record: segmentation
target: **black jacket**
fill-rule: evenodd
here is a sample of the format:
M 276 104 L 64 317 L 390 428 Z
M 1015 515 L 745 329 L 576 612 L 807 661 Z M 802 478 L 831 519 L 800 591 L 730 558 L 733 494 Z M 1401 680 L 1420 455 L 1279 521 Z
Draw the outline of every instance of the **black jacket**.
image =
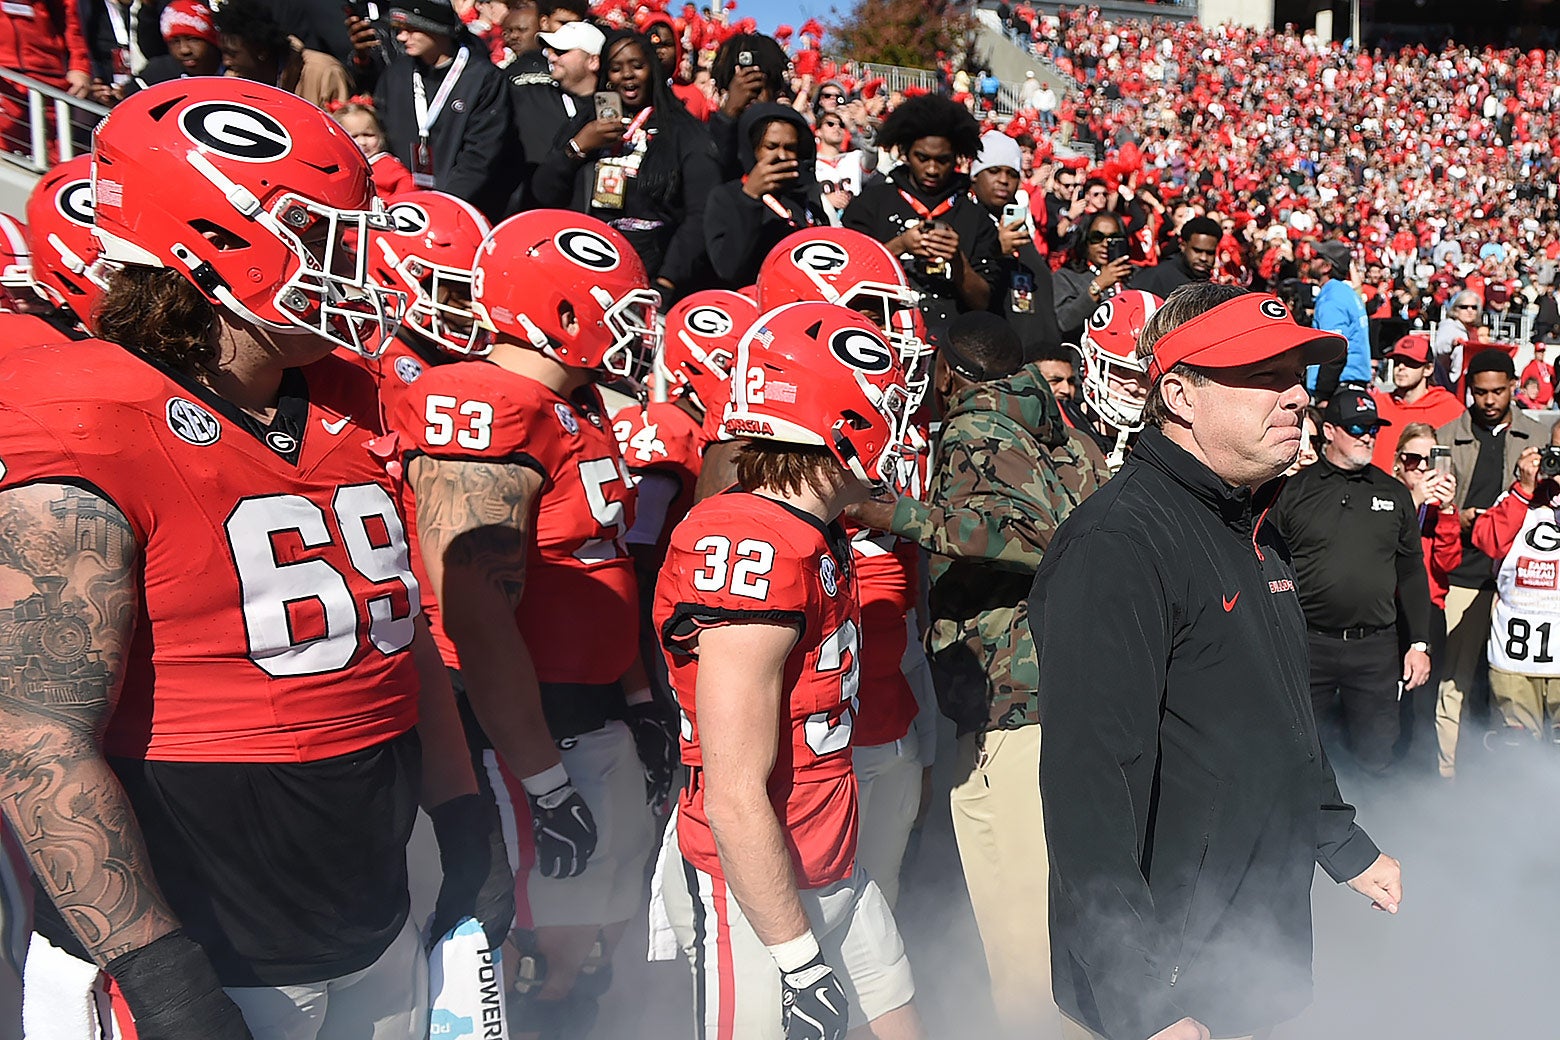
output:
M 545 69 L 539 73 L 522 69 L 518 61 L 503 70 L 508 81 L 514 120 L 522 156 L 521 190 L 510 204 L 510 213 L 536 206 L 530 187 L 537 167 L 554 149 L 564 147 L 560 135 L 580 111 L 594 111 L 593 97 L 568 95 L 552 79 Z
M 1270 518 L 1292 550 L 1303 609 L 1309 626 L 1326 631 L 1362 627 L 1385 628 L 1396 624 L 1397 604 L 1401 603 L 1410 641 L 1430 641 L 1431 601 L 1425 567 L 1418 511 L 1406 486 L 1372 464 L 1355 471 L 1341 470 L 1323 457 L 1288 480 Z M 1393 427 L 1386 427 L 1381 436 L 1393 435 Z
M 925 197 L 913 183 L 906 164 L 895 169 L 882 183 L 867 185 L 842 214 L 842 225 L 887 244 L 920 217 L 901 195 L 901 189 L 915 197 L 930 211 L 950 195 L 955 201 L 951 209 L 938 218 L 947 222 L 959 236 L 960 246 L 976 273 L 991 286 L 994 299 L 997 294 L 1000 244 L 994 224 L 983 208 L 969 197 L 969 179 L 962 174 L 956 175 L 943 194 L 935 198 Z M 922 294 L 921 309 L 929 329 L 935 333 L 946 327 L 963 309 L 955 300 L 953 285 L 947 277 L 926 277 L 920 259 L 908 255 L 899 257 L 912 287 Z
M 1186 268 L 1183 255 L 1179 252 L 1150 268 L 1138 269 L 1131 278 L 1129 283 L 1132 288 L 1149 292 L 1163 299 L 1176 288 L 1194 281 L 1206 281 L 1206 279 L 1198 279 Z
M 1016 256 L 999 254 L 997 287 L 994 293 L 992 309 L 1003 316 L 1019 335 L 1023 346 L 1025 363 L 1033 362 L 1043 349 L 1059 346 L 1062 342 L 1057 320 L 1051 266 L 1030 240 L 1021 246 Z M 994 227 L 1000 216 L 992 215 Z
M 106 7 L 116 0 L 78 0 L 78 11 L 82 31 L 91 59 L 91 73 L 94 78 L 110 84 L 114 83 L 113 51 L 119 45 Z M 160 32 L 159 19 L 165 0 L 145 0 L 133 22 L 128 22 L 128 9 L 124 12 L 127 18 L 126 30 L 136 38 L 136 42 L 148 65 L 157 58 L 168 54 L 168 48 Z M 132 69 L 136 74 L 142 70 Z
M 1319 744 L 1309 698 L 1307 635 L 1286 547 L 1264 515 L 1278 488 L 1232 489 L 1157 429 L 1147 429 L 1120 473 L 1075 510 L 1056 535 L 1037 575 L 1028 610 L 1039 652 L 1042 792 L 1049 849 L 1053 990 L 1062 1011 L 1112 1040 L 1139 1040 L 1190 1014 L 1218 1036 L 1245 1035 L 1272 1026 L 1300 1011 L 1311 999 L 1311 887 L 1314 862 L 1341 882 L 1371 866 L 1379 850 L 1353 820 Z
M 760 200 L 745 194 L 742 179 L 731 180 L 719 186 L 708 200 L 704 220 L 705 243 L 713 273 L 722 286 L 736 290 L 755 283 L 760 266 L 774 245 L 796 230 L 812 225 L 827 224 L 815 178 L 816 158 L 815 138 L 804 117 L 790 107 L 769 103 L 750 104 L 739 121 L 739 145 L 744 176 L 752 171 L 755 164 L 754 150 L 749 141 L 752 130 L 762 121 L 783 120 L 795 125 L 800 143 L 797 181 L 789 192 L 770 196 L 788 212 L 784 219 Z
M 462 41 L 469 55 L 467 64 L 431 128 L 430 138 L 437 189 L 468 201 L 492 219 L 501 218 L 522 174 L 519 141 L 514 129 L 507 77 L 491 63 L 484 43 L 468 37 Z M 384 126 L 388 151 L 415 173 L 413 150 L 418 138 L 411 76 L 421 70 L 430 105 L 450 67 L 431 71 L 415 59 L 402 54 L 382 74 L 375 93 L 375 107 Z

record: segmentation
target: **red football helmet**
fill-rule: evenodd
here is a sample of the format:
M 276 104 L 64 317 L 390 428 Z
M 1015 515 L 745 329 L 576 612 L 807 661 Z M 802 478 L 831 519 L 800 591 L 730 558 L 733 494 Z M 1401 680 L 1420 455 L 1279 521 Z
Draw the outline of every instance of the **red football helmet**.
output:
M 472 269 L 477 252 L 492 226 L 481 213 L 461 199 L 436 191 L 414 191 L 396 197 L 386 208 L 391 227 L 370 230 L 368 238 L 369 275 L 380 285 L 406 294 L 410 302 L 402 320 L 448 351 L 461 356 L 486 354 L 489 345 L 470 306 Z
M 874 324 L 857 312 L 828 303 L 806 302 L 785 305 L 763 314 L 738 343 L 731 404 L 722 427 L 727 436 L 824 446 L 875 495 L 884 494 L 901 479 L 901 461 L 906 449 L 912 400 L 896 350 Z
M 756 287 L 759 309 L 766 312 L 787 303 L 810 300 L 839 304 L 866 314 L 897 348 L 907 381 L 918 400 L 926 389 L 931 348 L 925 341 L 924 324 L 917 325 L 919 296 L 909 285 L 901 265 L 882 244 L 860 232 L 836 227 L 816 227 L 800 230 L 781 240 L 771 251 L 760 268 Z
M 1138 341 L 1146 322 L 1164 302 L 1152 293 L 1139 290 L 1125 290 L 1101 302 L 1085 324 L 1079 347 L 1083 362 L 1082 394 L 1097 413 L 1118 430 L 1134 433 L 1143 427 L 1142 414 L 1148 388 L 1148 360 L 1137 357 Z M 1134 395 L 1123 387 L 1141 387 L 1142 393 Z
M 670 386 L 690 392 L 695 401 L 707 412 L 719 413 L 730 400 L 730 376 L 738 342 L 760 315 L 757 306 L 751 299 L 734 291 L 718 289 L 692 293 L 673 306 L 667 315 L 660 364 L 662 373 Z
M 31 261 L 25 226 L 21 221 L 4 214 L 0 214 L 0 288 L 7 299 L 15 299 L 20 293 L 31 297 L 33 281 Z
M 90 155 L 80 155 L 53 167 L 36 184 L 27 202 L 28 237 L 32 255 L 33 290 L 56 306 L 68 308 L 85 324 L 107 286 L 107 276 L 115 265 L 99 257 L 100 246 L 93 234 L 93 206 Z
M 367 274 L 367 231 L 389 225 L 371 189 L 368 163 L 350 137 L 321 110 L 294 95 L 268 85 L 230 77 L 192 77 L 157 84 L 133 94 L 115 108 L 95 132 L 93 164 L 94 229 L 106 258 L 121 263 L 181 270 L 211 301 L 244 320 L 279 333 L 312 332 L 339 346 L 370 353 L 382 330 L 398 321 L 404 298 L 375 285 Z
M 660 340 L 656 317 L 660 295 L 649 288 L 644 263 L 622 234 L 596 218 L 569 211 L 544 209 L 517 213 L 494 227 L 480 248 L 473 270 L 472 308 L 485 329 L 526 342 L 563 365 L 597 370 L 638 382 L 650 371 Z M 573 331 L 566 330 L 563 315 L 570 310 L 577 324 Z

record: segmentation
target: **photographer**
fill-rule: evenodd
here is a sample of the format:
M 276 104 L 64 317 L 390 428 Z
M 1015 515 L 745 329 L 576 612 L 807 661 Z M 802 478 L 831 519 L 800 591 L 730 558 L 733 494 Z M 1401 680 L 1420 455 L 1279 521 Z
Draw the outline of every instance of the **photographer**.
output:
M 1560 523 L 1560 425 L 1558 421 L 1550 430 L 1548 446 L 1524 448 L 1516 464 L 1516 481 L 1498 501 L 1475 520 L 1472 532 L 1474 545 L 1496 562 L 1496 591 L 1488 649 L 1492 698 L 1504 724 L 1505 744 L 1515 746 L 1534 740 L 1560 741 L 1560 662 L 1553 643 L 1560 625 L 1560 594 L 1555 577 L 1560 568 L 1560 539 L 1555 536 Z
M 1054 296 L 1057 322 L 1063 342 L 1079 343 L 1085 322 L 1102 300 L 1122 290 L 1133 269 L 1127 255 L 1128 245 L 1120 219 L 1108 211 L 1100 211 L 1085 219 L 1068 262 L 1055 272 Z
M 1027 194 L 1020 190 L 1022 157 L 1019 143 L 1005 133 L 993 130 L 981 136 L 981 151 L 971 168 L 972 196 L 997 227 L 1001 248 L 997 301 L 992 309 L 1001 314 L 1021 337 L 1026 362 L 1035 360 L 1042 351 L 1062 345 L 1056 322 L 1051 268 L 1036 248 L 1034 215 L 1029 207 Z

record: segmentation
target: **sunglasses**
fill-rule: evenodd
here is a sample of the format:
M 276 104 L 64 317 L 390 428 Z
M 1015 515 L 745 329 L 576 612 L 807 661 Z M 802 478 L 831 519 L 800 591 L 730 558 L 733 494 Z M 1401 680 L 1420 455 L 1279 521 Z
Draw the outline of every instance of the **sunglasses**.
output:
M 844 95 L 840 93 L 826 92 L 819 95 L 820 100 L 842 100 Z
M 1125 241 L 1126 236 L 1120 233 L 1110 234 L 1098 231 L 1091 231 L 1086 238 L 1086 242 L 1092 245 L 1115 241 Z
M 1428 467 L 1430 460 L 1428 456 L 1412 452 L 1400 452 L 1397 456 L 1405 471 L 1416 471 Z
M 822 128 L 838 128 L 843 126 L 842 122 L 834 121 L 823 121 L 818 125 Z
M 1455 305 L 1450 309 L 1457 310 L 1478 310 L 1478 304 L 1460 304 L 1459 305 Z
M 1358 438 L 1368 436 L 1375 436 L 1380 428 L 1379 424 L 1350 424 L 1348 425 L 1341 425 L 1340 428 L 1351 436 Z

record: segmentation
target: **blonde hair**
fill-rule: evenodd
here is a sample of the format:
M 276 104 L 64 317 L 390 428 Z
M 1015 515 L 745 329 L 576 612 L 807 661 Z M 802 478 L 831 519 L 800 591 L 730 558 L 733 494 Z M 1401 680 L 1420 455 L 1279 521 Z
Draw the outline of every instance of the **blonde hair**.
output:
M 1429 424 L 1422 422 L 1411 422 L 1405 426 L 1399 435 L 1394 451 L 1393 460 L 1393 474 L 1400 480 L 1404 477 L 1404 472 L 1400 457 L 1401 453 L 1408 442 L 1421 437 L 1428 437 L 1435 440 L 1435 429 Z

